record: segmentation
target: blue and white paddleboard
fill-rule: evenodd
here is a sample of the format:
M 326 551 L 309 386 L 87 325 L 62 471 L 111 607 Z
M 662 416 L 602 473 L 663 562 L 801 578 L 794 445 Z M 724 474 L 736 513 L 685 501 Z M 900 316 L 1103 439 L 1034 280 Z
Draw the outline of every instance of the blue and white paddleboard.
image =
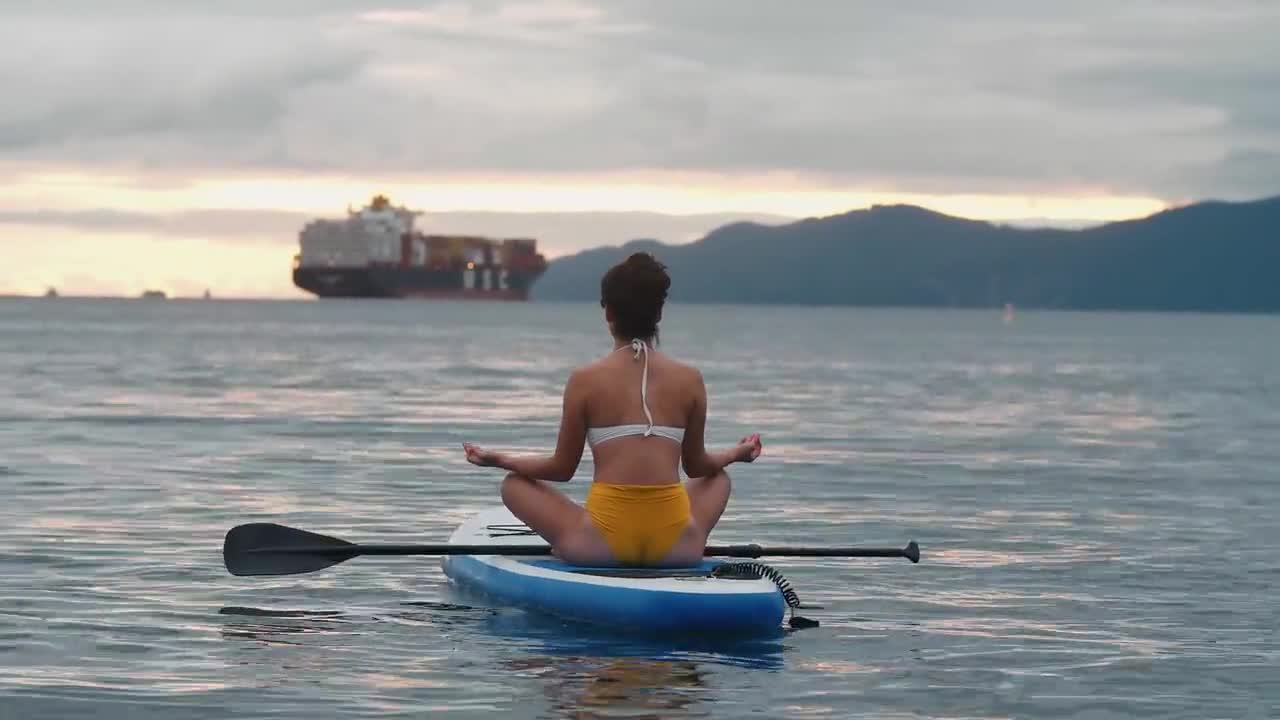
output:
M 594 568 L 572 565 L 550 556 L 457 555 L 444 557 L 443 571 L 455 584 L 510 604 L 574 620 L 632 632 L 651 633 L 765 633 L 779 630 L 787 604 L 777 585 L 767 578 L 749 579 L 711 577 L 710 572 L 722 562 L 708 559 L 696 568 L 664 569 Z M 449 539 L 449 544 L 500 545 L 545 545 L 546 541 L 534 534 L 503 505 L 482 511 L 461 524 Z

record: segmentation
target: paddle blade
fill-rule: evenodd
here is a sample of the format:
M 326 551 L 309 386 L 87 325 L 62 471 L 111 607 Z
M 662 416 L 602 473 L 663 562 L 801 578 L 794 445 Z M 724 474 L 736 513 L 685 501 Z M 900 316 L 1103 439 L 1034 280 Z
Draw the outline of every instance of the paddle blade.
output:
M 339 539 L 272 523 L 251 523 L 233 527 L 226 535 L 223 548 L 224 564 L 231 574 L 241 576 L 284 575 L 312 572 L 340 563 L 359 554 L 354 545 Z M 343 548 L 350 548 L 351 552 L 344 552 Z
M 920 554 L 918 545 L 916 541 L 911 540 L 903 551 L 904 556 L 909 559 L 913 563 L 918 563 L 920 559 Z

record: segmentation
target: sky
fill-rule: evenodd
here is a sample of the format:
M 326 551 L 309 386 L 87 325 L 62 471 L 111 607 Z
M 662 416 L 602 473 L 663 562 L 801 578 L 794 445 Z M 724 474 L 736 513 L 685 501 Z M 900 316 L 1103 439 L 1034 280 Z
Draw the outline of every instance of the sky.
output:
M 0 0 L 0 293 L 136 294 L 150 287 L 181 295 L 303 297 L 288 278 L 299 229 L 309 217 L 339 217 L 379 192 L 420 211 L 424 231 L 535 236 L 552 257 L 641 237 L 686 243 L 735 218 L 777 223 L 899 201 L 992 221 L 1075 225 L 1141 216 L 1201 199 L 1251 200 L 1280 193 L 1280 4 L 1271 0 L 1027 2 L 1023 0 L 876 2 L 816 0 L 800 3 L 728 0 L 521 0 L 506 2 L 291 0 L 231 0 L 174 3 L 163 0 Z

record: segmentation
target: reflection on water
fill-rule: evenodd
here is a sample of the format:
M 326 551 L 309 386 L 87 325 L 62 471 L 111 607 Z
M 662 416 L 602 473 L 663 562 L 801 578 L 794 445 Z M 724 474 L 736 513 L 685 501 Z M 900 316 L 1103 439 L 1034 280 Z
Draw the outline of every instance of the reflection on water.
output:
M 331 632 L 346 619 L 341 611 L 272 610 L 234 606 L 221 608 L 218 614 L 235 618 L 221 625 L 223 636 L 229 639 L 245 639 L 263 642 L 288 644 L 292 642 L 287 636 L 294 635 Z
M 764 638 L 647 638 L 630 633 L 621 635 L 608 629 L 590 628 L 533 613 L 494 613 L 483 618 L 484 635 L 501 643 L 519 643 L 522 653 L 499 663 L 496 671 L 522 673 L 535 677 L 555 717 L 596 718 L 625 716 L 643 718 L 708 717 L 717 695 L 712 667 L 737 667 L 764 671 L 784 668 L 784 635 Z
M 489 669 L 498 677 L 520 677 L 535 681 L 556 717 L 590 718 L 615 717 L 620 706 L 628 717 L 652 718 L 708 716 L 714 691 L 712 667 L 731 667 L 776 670 L 784 668 L 784 633 L 772 638 L 647 638 L 635 635 L 620 636 L 603 628 L 594 628 L 524 611 L 440 602 L 414 601 L 368 615 L 334 610 L 272 609 L 229 605 L 217 611 L 224 619 L 221 637 L 230 642 L 250 641 L 264 647 L 295 647 L 296 656 L 233 654 L 241 665 L 262 665 L 268 672 L 296 666 L 323 673 L 329 665 L 308 651 L 307 645 L 332 644 L 334 635 L 361 635 L 387 623 L 402 623 L 405 632 L 421 634 L 426 647 L 447 642 L 438 631 L 445 630 L 470 634 L 479 647 L 518 649 L 518 654 L 496 654 Z M 386 689 L 435 688 L 440 683 L 415 674 L 429 659 L 429 650 L 404 668 L 411 673 L 399 676 L 386 668 L 375 674 L 362 674 L 364 682 Z
M 229 639 L 245 639 L 273 643 L 290 641 L 287 636 L 341 632 L 360 632 L 360 623 L 397 621 L 423 628 L 434 627 L 441 628 L 458 625 L 476 626 L 486 618 L 501 614 L 500 610 L 441 602 L 408 602 L 393 610 L 365 616 L 350 611 L 326 610 L 289 610 L 231 606 L 220 608 L 218 614 L 230 619 L 222 624 L 223 636 Z
M 618 716 L 617 707 L 625 707 L 626 717 L 649 718 L 671 717 L 674 711 L 680 711 L 680 717 L 707 717 L 710 708 L 697 709 L 696 704 L 706 701 L 706 673 L 699 671 L 697 663 L 686 661 L 659 661 L 635 658 L 608 660 L 597 658 L 543 658 L 531 657 L 511 662 L 508 669 L 519 671 L 533 670 L 540 674 L 544 693 L 559 716 L 587 720 Z

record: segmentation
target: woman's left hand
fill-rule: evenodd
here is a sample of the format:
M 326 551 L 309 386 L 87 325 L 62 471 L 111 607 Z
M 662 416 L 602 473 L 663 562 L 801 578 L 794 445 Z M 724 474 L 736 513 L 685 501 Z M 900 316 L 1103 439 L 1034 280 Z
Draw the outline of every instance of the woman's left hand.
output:
M 471 443 L 464 442 L 463 445 L 467 461 L 475 465 L 483 467 L 501 467 L 501 455 L 496 452 L 483 449 L 478 446 Z
M 740 462 L 751 463 L 760 456 L 763 450 L 761 439 L 759 433 L 753 433 L 741 439 L 737 447 L 735 448 L 737 460 Z

